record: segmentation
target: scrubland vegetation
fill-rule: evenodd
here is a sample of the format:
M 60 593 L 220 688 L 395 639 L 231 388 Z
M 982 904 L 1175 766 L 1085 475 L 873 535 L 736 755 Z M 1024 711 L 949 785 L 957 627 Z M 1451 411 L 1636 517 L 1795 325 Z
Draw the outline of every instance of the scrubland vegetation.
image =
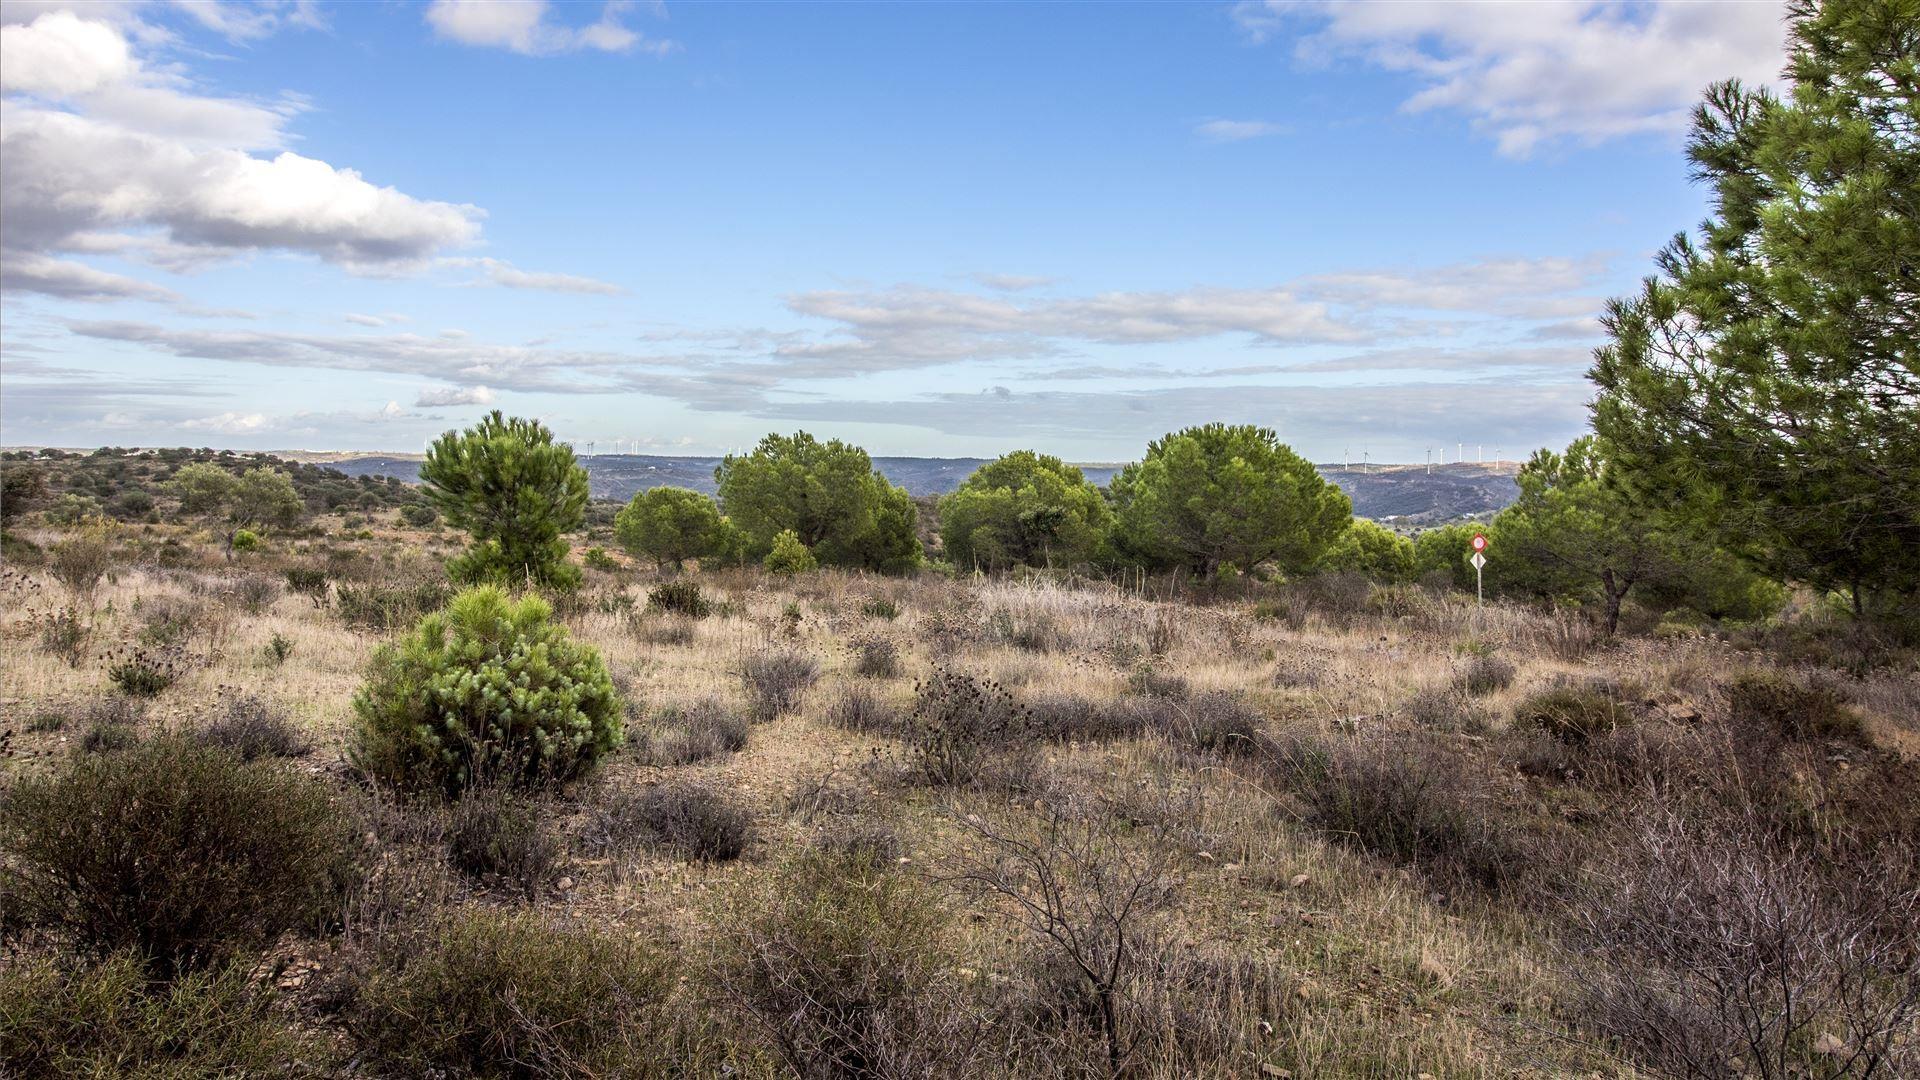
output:
M 719 500 L 673 491 L 593 508 L 573 454 L 539 423 L 496 414 L 436 442 L 417 491 L 207 451 L 14 455 L 3 463 L 7 567 L 0 575 L 0 1073 L 28 1076 L 1763 1076 L 1909 1076 L 1920 1066 L 1920 667 L 1912 426 L 1878 293 L 1842 301 L 1809 339 L 1757 347 L 1774 318 L 1710 301 L 1732 275 L 1743 298 L 1821 262 L 1747 258 L 1734 233 L 1779 226 L 1741 201 L 1793 169 L 1882 168 L 1871 109 L 1830 157 L 1796 153 L 1841 106 L 1912 81 L 1912 62 L 1875 81 L 1887 40 L 1912 42 L 1914 25 L 1838 4 L 1801 10 L 1793 106 L 1722 87 L 1699 119 L 1695 161 L 1730 178 L 1710 253 L 1672 252 L 1645 298 L 1613 308 L 1595 437 L 1532 459 L 1510 511 L 1409 537 L 1352 517 L 1345 497 L 1268 430 L 1212 424 L 1168 434 L 1102 492 L 1055 458 L 1019 451 L 989 465 L 923 516 L 856 446 L 776 434 L 718 469 Z M 1649 359 L 1679 341 L 1661 320 L 1688 323 L 1687 349 L 1800 405 L 1791 418 L 1699 382 L 1707 366 Z M 1465 538 L 1490 534 L 1489 603 L 1475 604 Z M 1891 224 L 1856 243 L 1914 257 Z M 1834 289 L 1779 288 L 1781 304 L 1828 304 Z M 1833 185 L 1841 202 L 1886 191 Z

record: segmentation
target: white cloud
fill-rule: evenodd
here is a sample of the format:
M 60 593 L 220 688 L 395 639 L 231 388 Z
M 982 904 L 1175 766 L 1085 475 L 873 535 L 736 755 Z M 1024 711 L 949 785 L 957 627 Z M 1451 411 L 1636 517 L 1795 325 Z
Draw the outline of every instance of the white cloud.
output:
M 649 41 L 620 21 L 628 4 L 618 1 L 605 4 L 598 22 L 580 27 L 568 27 L 550 21 L 550 5 L 544 0 L 433 0 L 425 17 L 440 38 L 472 46 L 504 48 L 528 56 L 544 56 L 586 49 L 607 52 L 643 51 L 660 56 L 678 47 L 672 40 Z
M 29 292 L 65 299 L 94 301 L 133 299 L 173 302 L 180 299 L 177 294 L 158 285 L 96 269 L 87 265 L 28 252 L 17 252 L 0 249 L 0 289 L 9 292 Z
M 438 387 L 423 389 L 418 395 L 415 402 L 416 407 L 447 407 L 491 404 L 495 399 L 495 393 L 489 388 L 483 385 L 467 387 Z
M 77 297 L 136 296 L 158 298 L 171 291 L 51 257 L 56 254 L 108 254 L 145 261 L 178 272 L 257 251 L 305 253 L 359 271 L 426 266 L 440 252 L 477 240 L 482 212 L 475 207 L 421 199 L 368 181 L 355 171 L 286 150 L 285 124 L 303 108 L 293 99 L 264 103 L 198 94 L 178 65 L 144 63 L 137 42 L 169 42 L 171 37 L 134 17 L 132 8 L 102 5 L 74 11 L 35 11 L 29 21 L 10 6 L 0 31 L 0 152 L 0 249 L 9 270 L 5 288 Z M 252 37 L 311 15 L 303 5 L 196 5 L 188 13 L 232 38 Z M 271 157 L 254 156 L 257 150 L 280 150 Z
M 219 434 L 234 435 L 255 433 L 267 426 L 268 418 L 262 413 L 242 413 L 230 411 L 215 415 L 185 420 L 178 426 L 192 430 L 203 430 Z
M 510 288 L 596 295 L 623 295 L 626 290 L 617 285 L 583 276 L 551 272 L 523 271 L 504 260 L 484 258 L 450 258 L 442 260 L 442 265 L 479 268 L 485 272 L 484 282 Z
M 1217 142 L 1235 142 L 1282 134 L 1288 130 L 1285 126 L 1265 121 L 1216 119 L 1196 125 L 1195 133 L 1206 140 Z
M 1259 39 L 1304 27 L 1295 51 L 1309 62 L 1352 56 L 1417 79 L 1422 87 L 1402 105 L 1409 113 L 1443 109 L 1462 112 L 1495 138 L 1501 154 L 1523 158 L 1542 145 L 1563 139 L 1589 144 L 1640 133 L 1672 133 L 1684 130 L 1689 111 L 1709 83 L 1732 77 L 1759 84 L 1777 83 L 1784 61 L 1783 5 L 1777 1 L 1716 3 L 1663 0 L 1633 4 L 1594 0 L 1555 3 L 1447 2 L 1339 3 L 1274 1 L 1240 4 L 1235 15 Z
M 1046 286 L 1055 283 L 1055 278 L 1045 276 L 996 273 L 978 273 L 973 275 L 974 280 L 985 287 L 1000 291 L 1013 292 L 1025 291 Z

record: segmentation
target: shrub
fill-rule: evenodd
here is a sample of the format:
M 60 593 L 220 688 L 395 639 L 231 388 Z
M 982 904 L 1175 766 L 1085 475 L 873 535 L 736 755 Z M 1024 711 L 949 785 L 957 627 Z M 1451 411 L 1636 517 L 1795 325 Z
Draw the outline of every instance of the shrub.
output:
M 80 751 L 87 754 L 111 753 L 127 749 L 140 743 L 140 735 L 134 723 L 111 713 L 93 715 L 78 744 Z
M 851 646 L 855 654 L 854 670 L 857 675 L 870 678 L 893 678 L 899 673 L 899 648 L 890 640 L 878 637 L 863 637 L 852 640 Z
M 132 697 L 153 698 L 174 684 L 186 669 L 185 657 L 177 647 L 136 645 L 119 649 L 109 657 L 108 674 L 110 681 L 123 693 Z
M 1516 668 L 1511 662 L 1497 656 L 1484 654 L 1475 654 L 1470 656 L 1456 672 L 1455 681 L 1461 690 L 1472 696 L 1484 696 L 1508 688 L 1516 677 Z
M 78 757 L 55 775 L 21 777 L 7 794 L 0 820 L 0 852 L 6 856 L 0 894 L 30 925 L 53 926 L 96 954 L 134 948 L 163 976 L 200 967 L 262 944 L 282 930 L 321 923 L 337 912 L 350 872 L 353 829 L 321 783 L 265 763 L 246 764 L 228 752 L 165 735 L 115 754 Z
M 943 903 L 917 880 L 890 870 L 868 853 L 816 849 L 800 854 L 738 910 L 749 914 L 714 927 L 722 942 L 714 977 L 720 991 L 794 1074 L 799 1077 L 968 1075 L 966 1055 L 980 1052 L 967 1010 L 958 1007 L 963 992 L 943 947 Z
M 1754 819 L 1690 822 L 1658 809 L 1628 826 L 1605 853 L 1606 874 L 1583 875 L 1566 905 L 1577 934 L 1578 962 L 1569 969 L 1587 1025 L 1618 1040 L 1642 1063 L 1666 1075 L 1762 1077 L 1912 1075 L 1920 1068 L 1920 1049 L 1910 1037 L 1920 1016 L 1920 954 L 1913 948 L 1913 927 L 1920 922 L 1920 894 L 1911 887 L 1911 848 L 1878 846 L 1871 870 L 1831 867 L 1819 855 Z
M 453 794 L 492 774 L 522 782 L 565 781 L 582 774 L 622 740 L 620 701 L 598 651 L 570 640 L 565 629 L 551 620 L 549 605 L 534 595 L 515 601 L 495 587 L 481 585 L 458 594 L 444 611 L 429 615 L 400 644 L 383 646 L 370 663 L 367 681 L 353 698 L 357 720 L 350 757 L 362 770 L 403 788 L 436 788 Z
M 261 545 L 262 541 L 259 534 L 251 530 L 242 528 L 235 531 L 232 536 L 230 543 L 230 550 L 235 553 L 247 553 L 257 550 Z
M 1026 738 L 1032 721 L 1006 688 L 995 681 L 938 669 L 925 681 L 915 685 L 916 701 L 907 721 L 905 737 L 912 771 L 925 782 L 940 785 L 974 784 L 990 778 L 1019 779 L 1020 767 L 1030 761 L 1032 749 Z
M 339 615 L 347 626 L 362 630 L 390 631 L 412 624 L 424 615 L 446 604 L 451 590 L 444 581 L 422 580 L 415 582 L 390 585 L 340 583 L 335 590 Z
M 1442 882 L 1461 882 L 1497 891 L 1511 882 L 1518 868 L 1520 850 L 1492 816 L 1488 802 L 1461 762 L 1416 737 L 1401 736 L 1368 743 L 1303 741 L 1268 746 L 1269 762 L 1277 766 L 1281 779 L 1301 797 L 1311 824 L 1335 838 L 1394 861 L 1418 867 Z
M 194 737 L 204 744 L 225 748 L 246 762 L 271 757 L 289 758 L 303 756 L 311 750 L 311 745 L 294 726 L 283 708 L 253 694 L 239 694 L 226 698 L 221 716 L 196 730 Z
M 1420 689 L 1410 698 L 1405 708 L 1406 716 L 1421 727 L 1441 732 L 1464 732 L 1474 734 L 1481 734 L 1490 726 L 1488 718 L 1476 707 L 1466 691 L 1456 684 Z
M 439 521 L 439 512 L 431 506 L 422 504 L 411 504 L 400 508 L 399 515 L 404 523 L 415 528 L 428 528 Z
M 685 578 L 680 578 L 661 583 L 651 590 L 648 597 L 648 609 L 669 612 L 693 618 L 703 618 L 712 613 L 713 605 L 708 601 L 695 581 Z
M 1044 615 L 1032 614 L 1016 617 L 1014 613 L 1003 608 L 992 612 L 987 623 L 988 638 L 992 641 L 1028 652 L 1043 653 L 1052 651 L 1059 644 L 1059 632 L 1053 621 Z
M 1176 712 L 1180 726 L 1167 734 L 1183 739 L 1194 748 L 1205 752 L 1238 755 L 1253 753 L 1261 736 L 1261 717 L 1231 692 L 1214 691 L 1195 696 Z
M 307 598 L 317 608 L 326 607 L 330 600 L 329 584 L 331 580 L 325 570 L 316 568 L 290 567 L 283 572 L 290 591 Z
M 78 668 L 81 662 L 86 659 L 93 629 L 75 608 L 64 608 L 38 617 L 40 635 L 39 644 L 41 650 L 62 660 L 71 668 Z
M 1371 615 L 1393 618 L 1406 618 L 1421 615 L 1431 610 L 1434 605 L 1425 592 L 1415 586 L 1398 584 L 1378 585 L 1370 590 L 1364 603 L 1364 610 Z
M 884 597 L 871 597 L 862 602 L 860 610 L 863 615 L 870 618 L 875 618 L 891 621 L 897 619 L 899 612 L 897 604 L 891 599 Z
M 589 548 L 583 553 L 582 560 L 585 566 L 596 571 L 607 572 L 617 571 L 621 568 L 620 563 L 616 560 L 602 547 L 595 546 Z
M 1138 695 L 1156 697 L 1183 698 L 1189 696 L 1190 690 L 1187 680 L 1178 676 L 1161 673 L 1149 667 L 1141 666 L 1128 675 L 1127 692 Z
M 90 965 L 44 955 L 14 958 L 0 981 L 0 1074 L 22 1077 L 116 1077 L 125 1080 L 188 1080 L 193 1077 L 330 1076 L 325 1048 L 287 1024 L 274 1010 L 272 995 L 252 983 L 245 962 L 184 976 L 165 986 L 153 986 L 138 955 L 122 952 Z
M 845 730 L 868 734 L 894 734 L 900 730 L 901 723 L 898 713 L 871 691 L 859 686 L 845 686 L 840 689 L 826 709 L 826 718 L 834 726 Z
M 91 610 L 100 584 L 112 567 L 112 549 L 104 538 L 87 533 L 52 545 L 48 550 L 48 569 L 67 591 L 75 604 Z
M 1796 681 L 1775 673 L 1757 671 L 1740 674 L 1728 683 L 1722 692 L 1730 720 L 1737 725 L 1760 729 L 1787 740 L 1858 739 L 1864 730 L 1860 716 L 1846 705 L 1837 690 L 1829 684 L 1810 681 Z
M 267 661 L 273 666 L 280 666 L 289 658 L 294 649 L 295 642 L 281 633 L 275 632 L 265 647 L 264 654 Z
M 465 909 L 442 919 L 422 940 L 397 942 L 357 988 L 345 1019 L 363 1064 L 382 1075 L 553 1078 L 601 1075 L 653 1075 L 669 1063 L 662 1059 L 657 1017 L 673 986 L 675 968 L 667 956 L 631 937 L 552 925 L 534 914 Z
M 750 697 L 750 714 L 756 722 L 770 721 L 782 714 L 797 710 L 802 693 L 817 681 L 820 675 L 819 663 L 811 656 L 793 649 L 771 648 L 747 655 L 742 661 L 740 676 Z
M 1085 698 L 1069 694 L 1049 694 L 1033 698 L 1027 702 L 1027 715 L 1033 732 L 1045 738 L 1060 742 L 1086 742 L 1133 737 L 1141 733 L 1149 715 L 1149 711 L 1130 707 L 1130 703 L 1099 704 Z
M 763 561 L 764 568 L 771 573 L 790 575 L 811 572 L 817 568 L 818 563 L 813 553 L 800 539 L 797 533 L 787 528 L 774 536 L 769 550 Z
M 707 698 L 685 707 L 669 706 L 661 710 L 651 723 L 651 730 L 641 733 L 642 756 L 648 764 L 663 766 L 690 764 L 725 753 L 739 752 L 748 744 L 750 723 L 717 699 Z
M 1536 727 L 1567 743 L 1581 744 L 1598 735 L 1630 723 L 1633 719 L 1631 711 L 1605 688 L 1594 684 L 1582 685 L 1569 683 L 1553 687 L 1528 698 L 1515 709 L 1514 722 L 1521 725 Z
M 751 814 L 708 786 L 687 782 L 664 783 L 611 797 L 593 810 L 584 838 L 588 848 L 602 853 L 622 849 L 636 843 L 665 849 L 700 862 L 725 862 L 739 857 L 752 837 Z
M 499 884 L 512 886 L 531 900 L 550 879 L 559 859 L 559 845 L 544 823 L 538 802 L 510 789 L 484 786 L 471 789 L 450 808 L 447 838 L 450 863 L 469 881 L 484 885 Z
M 247 574 L 233 582 L 231 595 L 238 604 L 249 613 L 258 614 L 272 605 L 280 594 L 280 582 L 263 574 Z

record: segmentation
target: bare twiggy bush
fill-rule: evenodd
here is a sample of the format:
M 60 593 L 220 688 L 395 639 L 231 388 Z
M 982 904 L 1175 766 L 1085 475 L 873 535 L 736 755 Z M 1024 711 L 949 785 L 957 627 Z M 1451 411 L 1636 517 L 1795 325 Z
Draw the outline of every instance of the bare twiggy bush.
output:
M 1132 700 L 1102 704 L 1073 694 L 1043 693 L 1030 698 L 1026 704 L 1032 731 L 1037 735 L 1058 742 L 1090 742 L 1137 737 L 1151 724 L 1151 710 Z
M 1097 1032 L 1105 1073 L 1123 1076 L 1143 1045 L 1137 994 L 1142 969 L 1157 951 L 1157 939 L 1149 919 L 1172 896 L 1173 884 L 1170 849 L 1151 836 L 1137 836 L 1101 808 L 1074 800 L 1044 804 L 1033 828 L 958 811 L 955 819 L 975 843 L 963 847 L 942 876 L 991 904 L 996 913 L 1024 930 L 1054 963 L 1072 974 L 1058 1004 L 1071 1015 L 1076 1000 L 1083 1002 Z
M 757 722 L 768 722 L 785 713 L 796 711 L 803 693 L 819 679 L 821 671 L 818 661 L 807 653 L 784 647 L 771 647 L 747 654 L 740 660 L 739 675 L 749 695 L 751 718 Z
M 52 545 L 48 550 L 47 569 L 67 591 L 74 605 L 88 611 L 94 608 L 99 588 L 113 566 L 112 546 L 103 538 L 92 533 L 84 533 Z
M 635 727 L 628 738 L 636 745 L 640 759 L 651 765 L 666 766 L 689 764 L 744 749 L 749 739 L 750 722 L 717 698 L 706 698 L 688 705 L 663 707 L 644 727 Z
M 899 650 L 896 644 L 890 639 L 875 636 L 855 638 L 850 644 L 854 654 L 854 673 L 862 677 L 882 679 L 896 677 L 900 671 Z
M 269 608 L 279 597 L 281 590 L 281 582 L 263 574 L 245 574 L 234 579 L 230 586 L 230 597 L 248 614 L 258 614 Z
M 588 850 L 600 854 L 630 850 L 639 845 L 664 849 L 688 859 L 703 862 L 723 862 L 738 858 L 752 838 L 752 818 L 748 811 L 709 786 L 689 782 L 678 782 L 646 787 L 636 792 L 609 793 L 588 810 L 588 819 L 580 838 Z
M 828 722 L 841 729 L 865 734 L 894 735 L 901 731 L 902 722 L 898 710 L 889 705 L 877 694 L 863 686 L 849 685 L 840 687 L 828 704 L 825 714 Z
M 1476 734 L 1484 733 L 1490 727 L 1490 718 L 1473 702 L 1468 694 L 1456 685 L 1430 686 L 1417 691 L 1408 699 L 1404 712 L 1408 719 L 1421 727 L 1440 732 L 1466 732 Z
M 801 854 L 736 911 L 751 913 L 714 927 L 722 942 L 710 976 L 721 998 L 740 1013 L 793 1075 L 805 1078 L 968 1076 L 983 1075 L 985 1016 L 973 1006 L 944 946 L 945 923 L 940 902 L 923 883 L 862 853 L 815 850 Z
M 68 607 L 38 614 L 35 619 L 39 633 L 39 646 L 42 651 L 60 659 L 71 669 L 77 669 L 88 657 L 94 629 L 77 607 Z
M 489 784 L 471 789 L 448 809 L 447 841 L 450 863 L 471 883 L 510 889 L 532 900 L 553 877 L 561 853 L 560 844 L 547 825 L 537 800 L 504 785 Z
M 905 725 L 910 771 L 923 782 L 943 786 L 989 784 L 1002 786 L 1023 783 L 1031 770 L 1033 748 L 1027 736 L 1031 725 L 1028 713 L 1005 687 L 994 680 L 938 669 L 916 687 L 916 701 Z
M 871 802 L 867 789 L 845 770 L 837 766 L 798 775 L 787 791 L 784 802 L 785 811 L 803 824 L 811 824 L 824 818 L 842 817 L 860 813 Z
M 1569 966 L 1588 1024 L 1617 1038 L 1648 1066 L 1674 1074 L 1711 1077 L 1901 1076 L 1920 1068 L 1914 1025 L 1920 1018 L 1920 948 L 1912 931 L 1920 922 L 1920 898 L 1911 869 L 1912 850 L 1881 847 L 1874 853 L 1873 872 L 1827 866 L 1803 845 L 1756 819 L 1741 817 L 1694 824 L 1658 807 L 1628 828 L 1596 873 L 1574 890 L 1566 914 L 1578 931 L 1579 960 Z M 1889 864 L 1906 861 L 1904 874 Z
M 1482 653 L 1475 653 L 1468 656 L 1456 671 L 1454 677 L 1455 685 L 1466 694 L 1477 697 L 1485 696 L 1507 688 L 1514 682 L 1517 672 L 1514 664 L 1500 656 Z
M 246 762 L 267 757 L 300 757 L 310 752 L 312 746 L 294 726 L 285 709 L 254 694 L 229 694 L 223 699 L 219 715 L 195 730 L 194 737 L 204 743 L 225 748 Z

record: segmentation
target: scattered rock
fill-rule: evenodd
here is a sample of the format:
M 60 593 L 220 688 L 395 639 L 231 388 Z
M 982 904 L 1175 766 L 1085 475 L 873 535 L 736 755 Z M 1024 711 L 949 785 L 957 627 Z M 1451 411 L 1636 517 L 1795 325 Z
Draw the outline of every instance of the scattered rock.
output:
M 1305 873 L 1297 873 L 1289 880 L 1289 887 L 1293 889 L 1300 889 L 1309 883 L 1311 879 L 1309 875 Z
M 1814 1052 L 1823 1056 L 1837 1056 L 1845 1053 L 1847 1049 L 1846 1041 L 1831 1032 L 1824 1032 L 1815 1041 L 1813 1045 Z

